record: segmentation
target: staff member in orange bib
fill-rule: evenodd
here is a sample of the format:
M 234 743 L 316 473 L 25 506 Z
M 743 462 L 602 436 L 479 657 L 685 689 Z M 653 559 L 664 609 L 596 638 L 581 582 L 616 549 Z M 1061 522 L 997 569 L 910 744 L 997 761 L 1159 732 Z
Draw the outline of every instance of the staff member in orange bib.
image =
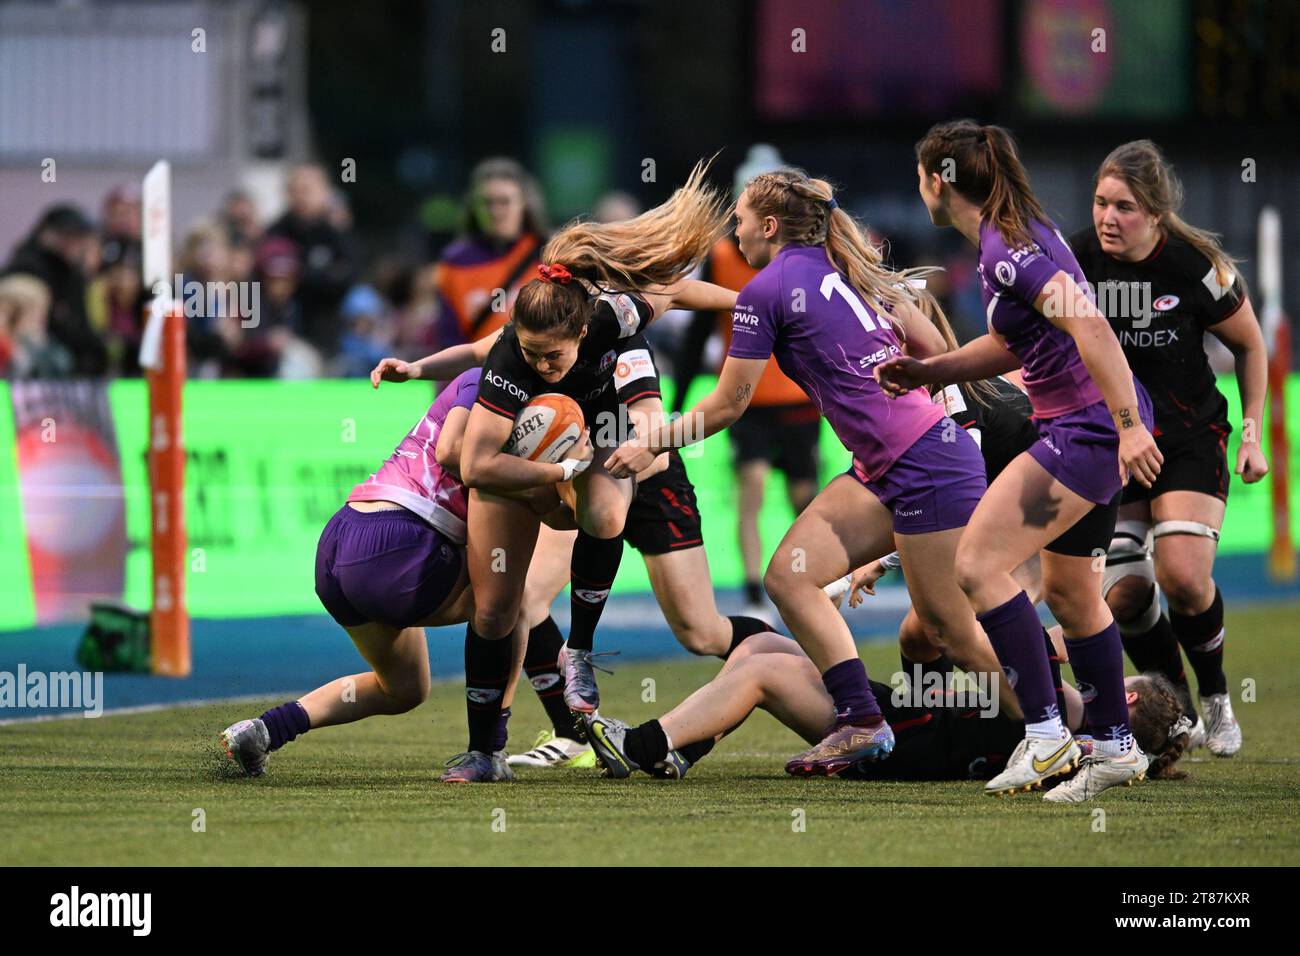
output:
M 818 492 L 820 413 L 801 388 L 781 371 L 774 360 L 769 360 L 746 413 L 727 430 L 733 446 L 733 462 L 739 485 L 738 534 L 745 576 L 746 614 L 771 621 L 771 614 L 765 612 L 762 582 L 764 565 L 758 522 L 770 469 L 775 467 L 785 475 L 788 500 L 796 516 L 803 511 Z M 732 321 L 731 313 L 700 312 L 686 333 L 676 366 L 677 384 L 673 411 L 682 412 L 689 388 L 701 365 L 705 345 L 715 328 L 721 337 L 721 355 L 725 356 L 731 341 Z M 739 292 L 757 273 L 743 258 L 732 234 L 717 241 L 704 265 L 703 280 Z M 782 167 L 781 158 L 773 147 L 758 143 L 751 147 L 736 177 L 736 195 L 753 176 Z
M 489 158 L 479 163 L 472 172 L 461 223 L 461 236 L 449 245 L 434 268 L 434 283 L 442 304 L 438 345 L 443 348 L 478 340 L 496 332 L 507 322 L 516 295 L 525 282 L 535 276 L 540 250 L 548 233 L 542 196 L 534 178 L 515 159 Z

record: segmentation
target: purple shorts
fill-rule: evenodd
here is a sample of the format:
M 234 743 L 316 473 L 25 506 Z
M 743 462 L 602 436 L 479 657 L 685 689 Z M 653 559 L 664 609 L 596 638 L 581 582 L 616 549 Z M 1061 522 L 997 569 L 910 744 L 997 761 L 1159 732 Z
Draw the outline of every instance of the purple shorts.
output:
M 326 610 L 341 626 L 350 627 L 373 621 L 401 628 L 418 625 L 442 605 L 459 579 L 464 558 L 463 549 L 412 512 L 405 508 L 363 513 L 345 504 L 328 522 L 319 541 L 315 569 L 315 590 Z
M 856 464 L 848 470 L 893 512 L 893 530 L 899 534 L 920 534 L 948 530 L 965 526 L 986 489 L 985 463 L 978 446 L 968 433 L 950 418 L 945 417 L 937 422 L 894 462 L 884 474 L 874 481 L 865 480 Z
M 1107 405 L 1102 401 L 1085 408 L 1050 419 L 1035 419 L 1041 438 L 1028 449 L 1029 454 L 1054 478 L 1072 491 L 1095 504 L 1107 505 L 1121 489 L 1118 453 L 1118 433 Z M 1145 389 L 1135 381 L 1138 396 L 1140 417 L 1148 429 L 1154 428 L 1151 400 Z

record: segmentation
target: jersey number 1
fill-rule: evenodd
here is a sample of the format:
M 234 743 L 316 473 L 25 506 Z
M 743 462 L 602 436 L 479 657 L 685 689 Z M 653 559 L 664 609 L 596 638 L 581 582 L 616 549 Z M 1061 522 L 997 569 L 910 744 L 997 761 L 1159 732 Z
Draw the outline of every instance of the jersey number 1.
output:
M 867 332 L 874 332 L 877 328 L 871 316 L 854 291 L 844 283 L 840 275 L 836 271 L 826 275 L 823 279 L 820 286 L 820 291 L 825 300 L 830 301 L 832 294 L 837 292 L 846 302 Z

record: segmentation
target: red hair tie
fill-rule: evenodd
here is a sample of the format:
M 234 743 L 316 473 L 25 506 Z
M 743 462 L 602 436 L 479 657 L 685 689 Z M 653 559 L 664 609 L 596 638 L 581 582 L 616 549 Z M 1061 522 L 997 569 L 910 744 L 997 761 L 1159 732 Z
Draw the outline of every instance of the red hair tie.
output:
M 540 264 L 538 267 L 539 278 L 544 282 L 548 283 L 568 284 L 572 279 L 572 275 L 566 267 L 560 264 L 554 265 Z

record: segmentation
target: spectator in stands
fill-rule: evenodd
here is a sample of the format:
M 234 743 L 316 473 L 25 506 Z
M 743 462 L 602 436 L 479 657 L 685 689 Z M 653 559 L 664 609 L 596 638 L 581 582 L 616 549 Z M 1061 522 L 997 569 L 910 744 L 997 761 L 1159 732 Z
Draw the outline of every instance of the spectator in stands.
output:
M 90 325 L 86 307 L 86 263 L 98 251 L 94 226 L 81 210 L 72 205 L 59 205 L 48 208 L 26 239 L 19 245 L 3 274 L 29 274 L 45 284 L 50 294 L 48 329 L 50 337 L 65 348 L 72 357 L 72 374 L 80 376 L 101 376 L 107 370 L 107 350 Z
M 144 322 L 143 311 L 147 299 L 142 284 L 140 243 L 120 237 L 104 241 L 99 272 L 90 285 L 87 298 L 87 308 L 91 325 L 104 342 L 108 353 L 110 375 L 136 377 L 141 374 L 138 358 Z
M 247 245 L 250 249 L 261 239 L 263 231 L 257 207 L 251 196 L 243 190 L 235 189 L 226 195 L 218 218 L 226 230 L 232 246 Z
M 103 206 L 102 239 L 105 246 L 114 243 L 139 244 L 141 240 L 142 226 L 142 196 L 138 186 L 131 184 L 122 184 L 111 190 L 106 197 Z
M 510 307 L 523 284 L 535 276 L 535 268 L 547 231 L 543 202 L 536 181 L 515 159 L 490 158 L 479 163 L 472 172 L 463 210 L 459 238 L 447 247 L 434 270 L 434 282 L 441 300 L 441 316 L 438 345 L 442 347 L 478 340 L 496 331 L 508 320 Z
M 623 191 L 612 191 L 603 195 L 594 205 L 592 218 L 599 223 L 622 222 L 636 217 L 642 211 L 639 203 L 632 195 Z
M 52 299 L 47 285 L 36 277 L 24 274 L 12 274 L 0 279 L 0 376 L 13 379 L 46 378 L 65 378 L 72 373 L 73 361 L 70 353 L 48 334 L 48 318 Z
M 345 377 L 363 378 L 386 356 L 392 353 L 393 337 L 390 331 L 392 325 L 389 306 L 375 289 L 367 285 L 358 285 L 349 291 L 340 308 L 343 330 L 340 341 L 340 352 L 335 363 L 335 374 Z
M 324 355 L 333 355 L 337 350 L 339 327 L 336 309 L 357 274 L 358 257 L 350 229 L 350 216 L 333 195 L 324 169 L 318 165 L 305 164 L 295 167 L 288 180 L 288 211 L 267 229 L 267 238 L 281 237 L 294 243 L 298 253 L 297 299 L 301 321 L 301 334 Z

